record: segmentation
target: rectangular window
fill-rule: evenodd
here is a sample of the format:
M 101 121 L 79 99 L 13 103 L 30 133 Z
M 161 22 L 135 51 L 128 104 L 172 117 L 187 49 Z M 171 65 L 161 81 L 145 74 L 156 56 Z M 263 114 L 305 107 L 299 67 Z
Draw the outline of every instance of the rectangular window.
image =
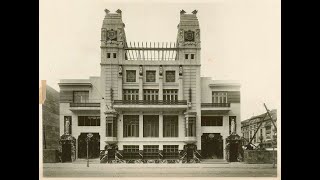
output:
M 201 116 L 201 126 L 223 126 L 223 116 Z
M 174 102 L 178 101 L 178 90 L 176 89 L 163 89 L 163 101 L 166 103 Z
M 146 71 L 146 82 L 156 82 L 156 71 Z
M 123 137 L 139 137 L 139 115 L 123 115 Z
M 227 103 L 227 92 L 212 92 L 212 102 L 215 103 Z
M 188 54 L 185 54 L 185 59 L 188 59 Z
M 178 145 L 163 145 L 163 155 L 164 159 L 175 159 L 179 157 Z
M 123 155 L 124 159 L 140 159 L 139 150 L 139 145 L 124 145 L 123 148 Z
M 116 58 L 116 53 L 113 53 L 113 58 Z
M 72 116 L 64 116 L 64 133 L 67 133 L 72 134 Z
M 159 90 L 157 89 L 144 89 L 143 92 L 144 96 L 144 100 L 147 101 L 157 101 L 158 99 Z
M 166 82 L 175 82 L 175 71 L 166 71 Z
M 135 101 L 139 100 L 139 89 L 123 89 L 123 100 L 128 101 Z
M 170 115 L 164 115 L 163 118 L 163 137 L 178 137 L 178 116 Z
M 111 58 L 111 53 L 107 53 L 107 58 Z
M 89 102 L 89 91 L 74 91 L 73 93 L 73 97 L 74 103 L 85 103 Z
M 159 137 L 159 116 L 155 115 L 144 115 L 143 118 L 143 137 Z
M 78 116 L 78 126 L 100 126 L 100 116 Z
M 143 148 L 143 158 L 146 159 L 158 159 L 159 157 L 159 145 L 144 145 Z
M 194 59 L 194 54 L 191 54 L 191 59 Z
M 192 137 L 196 136 L 196 121 L 195 117 L 189 117 L 186 130 L 187 130 L 186 135 L 188 137 Z
M 127 70 L 126 73 L 126 82 L 136 82 L 136 71 L 134 70 Z

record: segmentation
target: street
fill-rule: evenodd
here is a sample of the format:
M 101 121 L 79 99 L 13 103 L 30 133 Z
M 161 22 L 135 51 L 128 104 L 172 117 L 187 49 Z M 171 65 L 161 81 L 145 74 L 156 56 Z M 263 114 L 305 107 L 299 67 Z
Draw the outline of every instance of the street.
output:
M 45 163 L 44 166 L 43 176 L 46 177 L 276 177 L 277 173 L 277 168 L 272 168 L 272 164 L 244 164 L 240 163 L 220 164 L 90 164 L 90 167 L 86 167 L 86 164 L 59 163 L 55 163 L 49 164 Z

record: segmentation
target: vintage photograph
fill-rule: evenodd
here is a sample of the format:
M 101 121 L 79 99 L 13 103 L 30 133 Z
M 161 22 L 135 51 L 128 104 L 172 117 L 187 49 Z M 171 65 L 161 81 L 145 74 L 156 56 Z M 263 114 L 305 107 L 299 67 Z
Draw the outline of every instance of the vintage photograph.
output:
M 52 178 L 80 178 L 107 177 L 111 178 L 184 177 L 236 177 L 244 179 L 251 177 L 266 177 L 280 180 L 281 160 L 281 128 L 280 41 L 280 0 L 242 0 L 158 1 L 68 0 L 40 0 L 39 15 L 40 70 L 39 89 L 39 135 L 39 167 L 39 179 Z

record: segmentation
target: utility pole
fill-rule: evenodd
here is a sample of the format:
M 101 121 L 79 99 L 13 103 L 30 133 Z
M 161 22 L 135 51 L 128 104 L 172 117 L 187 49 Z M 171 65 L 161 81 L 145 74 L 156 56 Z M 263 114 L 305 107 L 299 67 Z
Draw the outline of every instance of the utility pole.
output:
M 87 134 L 86 143 L 87 141 L 87 167 L 89 167 L 89 143 L 90 139 L 93 135 L 94 134 L 91 133 Z
M 275 147 L 274 140 L 277 144 L 277 126 L 276 126 L 274 121 L 273 121 L 272 116 L 271 116 L 267 107 L 264 102 L 264 106 L 267 112 L 267 114 L 271 120 L 272 124 L 273 122 L 274 127 L 274 133 L 271 143 L 272 141 L 273 153 L 273 168 L 275 168 L 275 154 L 274 145 Z

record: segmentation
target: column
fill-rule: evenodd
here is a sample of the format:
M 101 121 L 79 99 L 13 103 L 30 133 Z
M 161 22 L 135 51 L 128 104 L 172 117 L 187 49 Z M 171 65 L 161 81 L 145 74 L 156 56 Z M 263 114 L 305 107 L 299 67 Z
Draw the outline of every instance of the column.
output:
M 178 96 L 178 100 L 183 100 L 183 77 L 181 76 L 179 76 L 179 85 Z
M 117 121 L 118 122 L 117 127 L 118 132 L 117 133 L 117 137 L 118 139 L 122 139 L 123 137 L 123 116 L 122 112 L 118 112 L 120 113 L 119 118 Z
M 178 121 L 179 125 L 178 123 L 179 131 L 179 138 L 185 138 L 185 127 L 186 129 L 184 115 L 183 113 L 180 113 L 178 117 L 179 118 Z
M 139 76 L 139 100 L 143 100 L 143 76 Z
M 122 87 L 122 76 L 118 76 L 118 100 L 122 100 L 123 95 L 122 92 L 123 88 Z
M 159 138 L 163 138 L 163 114 L 161 111 L 159 114 Z
M 143 114 L 141 111 L 139 114 L 139 138 L 143 138 Z
M 163 76 L 159 76 L 159 100 L 163 100 Z

